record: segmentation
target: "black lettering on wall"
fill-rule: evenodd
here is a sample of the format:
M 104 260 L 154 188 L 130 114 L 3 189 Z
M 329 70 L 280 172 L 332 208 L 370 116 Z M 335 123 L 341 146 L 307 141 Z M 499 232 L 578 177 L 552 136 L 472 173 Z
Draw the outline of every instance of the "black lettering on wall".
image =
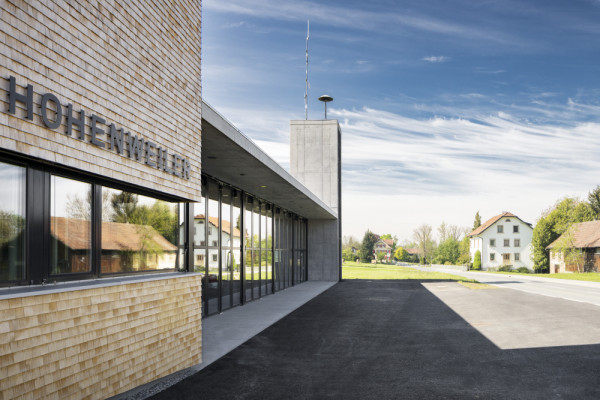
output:
M 96 139 L 98 136 L 102 136 L 105 134 L 104 130 L 98 127 L 98 124 L 105 124 L 106 122 L 104 119 L 93 114 L 91 117 L 90 129 L 91 143 L 101 148 L 105 148 L 105 143 Z
M 174 165 L 173 172 L 177 177 L 181 177 L 182 175 L 181 171 L 182 165 L 182 157 L 176 154 L 173 156 L 174 160 Z
M 117 150 L 118 154 L 123 155 L 123 142 L 124 130 L 116 128 L 114 123 L 109 124 L 110 147 L 111 150 Z
M 42 96 L 41 101 L 41 114 L 43 122 L 48 128 L 53 129 L 57 129 L 61 125 L 62 121 L 62 107 L 59 100 L 54 94 L 47 93 Z M 48 102 L 54 103 L 55 109 L 54 121 L 51 120 L 48 115 Z
M 73 106 L 70 102 L 67 106 L 67 130 L 66 134 L 69 136 L 72 136 L 72 128 L 75 124 L 79 130 L 79 139 L 84 141 L 85 135 L 85 130 L 84 132 L 85 122 L 85 111 L 81 109 L 79 112 L 80 116 L 77 119 L 73 114 Z
M 144 153 L 144 138 L 138 138 L 137 135 L 133 135 L 129 132 L 129 154 L 130 158 L 135 159 L 138 161 L 142 161 Z
M 16 114 L 16 103 L 17 101 L 25 104 L 27 115 L 27 120 L 33 120 L 33 86 L 29 84 L 26 87 L 27 94 L 23 95 L 16 92 L 16 80 L 14 76 L 10 76 L 9 81 L 10 81 L 9 88 L 9 113 Z
M 156 145 L 152 142 L 147 140 L 146 145 L 146 164 L 151 166 L 152 167 L 156 167 L 156 162 L 154 162 L 152 158 L 156 156 L 156 151 L 155 153 Z

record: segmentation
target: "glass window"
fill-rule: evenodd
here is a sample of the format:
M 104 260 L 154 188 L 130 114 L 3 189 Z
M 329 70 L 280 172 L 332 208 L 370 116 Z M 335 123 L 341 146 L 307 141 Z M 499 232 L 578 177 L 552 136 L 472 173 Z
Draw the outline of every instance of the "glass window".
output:
M 92 230 L 91 226 L 92 214 L 91 204 L 92 194 L 92 184 L 52 175 L 51 180 L 50 259 L 51 274 L 83 273 L 91 271 L 91 241 Z
M 508 239 L 504 239 L 504 247 L 509 247 L 510 245 L 510 240 Z
M 490 253 L 490 261 L 494 261 L 495 259 L 495 253 Z
M 234 306 L 240 304 L 241 300 L 241 247 L 242 241 L 241 226 L 242 222 L 241 205 L 241 200 L 239 192 L 232 190 L 232 220 L 233 224 L 232 231 L 232 256 L 231 260 L 232 264 L 232 294 L 233 296 L 232 301 Z
M 26 168 L 3 163 L 0 162 L 0 184 L 3 189 L 0 192 L 0 281 L 15 281 L 25 279 L 24 270 L 25 234 L 26 220 L 25 205 Z
M 216 181 L 208 180 L 207 200 L 208 214 L 207 220 L 208 228 L 208 234 L 207 243 L 212 247 L 208 251 L 208 261 L 207 286 L 208 290 L 207 297 L 209 315 L 219 311 L 219 307 L 220 289 L 219 285 L 220 279 L 220 257 L 218 248 L 220 235 L 219 223 L 220 193 L 219 185 Z
M 490 239 L 490 247 L 495 247 L 495 239 Z
M 219 224 L 221 235 L 221 249 L 222 263 L 221 270 L 222 274 L 221 281 L 222 308 L 223 310 L 231 307 L 232 279 L 234 256 L 232 253 L 232 243 L 233 245 L 232 229 L 233 225 L 231 215 L 231 189 L 224 187 L 221 194 L 221 220 Z
M 497 232 L 499 233 L 503 233 L 503 227 L 502 225 L 498 225 L 497 228 Z
M 519 227 L 518 225 L 514 225 L 513 227 L 513 231 L 514 233 L 518 233 L 519 231 Z
M 514 247 L 520 247 L 520 239 L 514 239 Z
M 125 191 L 109 188 L 102 188 L 102 195 L 103 200 L 102 209 L 102 226 L 101 273 L 108 273 L 132 272 L 134 271 L 175 269 L 179 265 L 178 238 L 179 228 L 178 203 L 171 203 Z
M 518 253 L 514 253 L 514 261 L 520 261 L 520 254 Z

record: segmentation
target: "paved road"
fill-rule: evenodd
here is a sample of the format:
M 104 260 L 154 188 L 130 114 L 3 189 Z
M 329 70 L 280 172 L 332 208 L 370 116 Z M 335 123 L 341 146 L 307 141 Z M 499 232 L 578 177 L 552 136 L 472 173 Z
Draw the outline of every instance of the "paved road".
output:
M 600 283 L 593 282 L 562 280 L 542 277 L 517 275 L 508 275 L 479 272 L 464 272 L 432 267 L 414 267 L 426 271 L 433 271 L 445 272 L 474 279 L 480 282 L 505 288 L 513 289 L 529 293 L 559 298 L 592 304 L 600 306 Z

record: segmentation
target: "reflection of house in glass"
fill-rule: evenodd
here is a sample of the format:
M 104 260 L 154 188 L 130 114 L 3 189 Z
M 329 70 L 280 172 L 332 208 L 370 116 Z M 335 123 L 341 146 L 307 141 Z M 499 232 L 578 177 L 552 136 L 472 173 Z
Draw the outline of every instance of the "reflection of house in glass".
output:
M 219 247 L 219 233 L 221 233 L 222 247 L 227 248 L 233 247 L 235 249 L 239 249 L 241 244 L 241 235 L 240 230 L 234 226 L 232 231 L 231 222 L 223 219 L 220 227 L 218 217 L 208 217 L 207 233 L 204 226 L 206 219 L 202 213 L 194 217 L 194 243 L 198 246 Z M 197 250 L 195 253 L 195 265 L 204 265 L 204 250 Z M 218 268 L 218 259 L 215 253 L 214 257 L 209 257 L 209 268 Z M 207 242 L 204 237 L 208 238 Z
M 171 243 L 152 226 L 109 222 L 102 222 L 102 238 L 101 267 L 102 273 L 110 273 L 128 271 L 166 269 L 175 269 L 177 256 L 177 246 Z M 51 251 L 59 258 L 57 264 L 62 271 L 56 272 L 88 272 L 89 268 L 91 236 L 90 221 L 71 218 L 51 217 L 51 233 L 54 245 Z

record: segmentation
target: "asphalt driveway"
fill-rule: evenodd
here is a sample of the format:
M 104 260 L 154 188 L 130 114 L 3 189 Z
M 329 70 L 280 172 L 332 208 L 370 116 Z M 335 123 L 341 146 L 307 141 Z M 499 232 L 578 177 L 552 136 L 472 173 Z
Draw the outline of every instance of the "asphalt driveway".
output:
M 339 283 L 206 368 L 153 397 L 157 399 L 408 399 L 596 399 L 600 398 L 599 372 L 600 366 L 600 307 L 593 305 L 503 289 L 471 290 L 453 282 L 381 281 L 345 281 Z M 582 341 L 566 337 L 579 333 L 586 338 Z

